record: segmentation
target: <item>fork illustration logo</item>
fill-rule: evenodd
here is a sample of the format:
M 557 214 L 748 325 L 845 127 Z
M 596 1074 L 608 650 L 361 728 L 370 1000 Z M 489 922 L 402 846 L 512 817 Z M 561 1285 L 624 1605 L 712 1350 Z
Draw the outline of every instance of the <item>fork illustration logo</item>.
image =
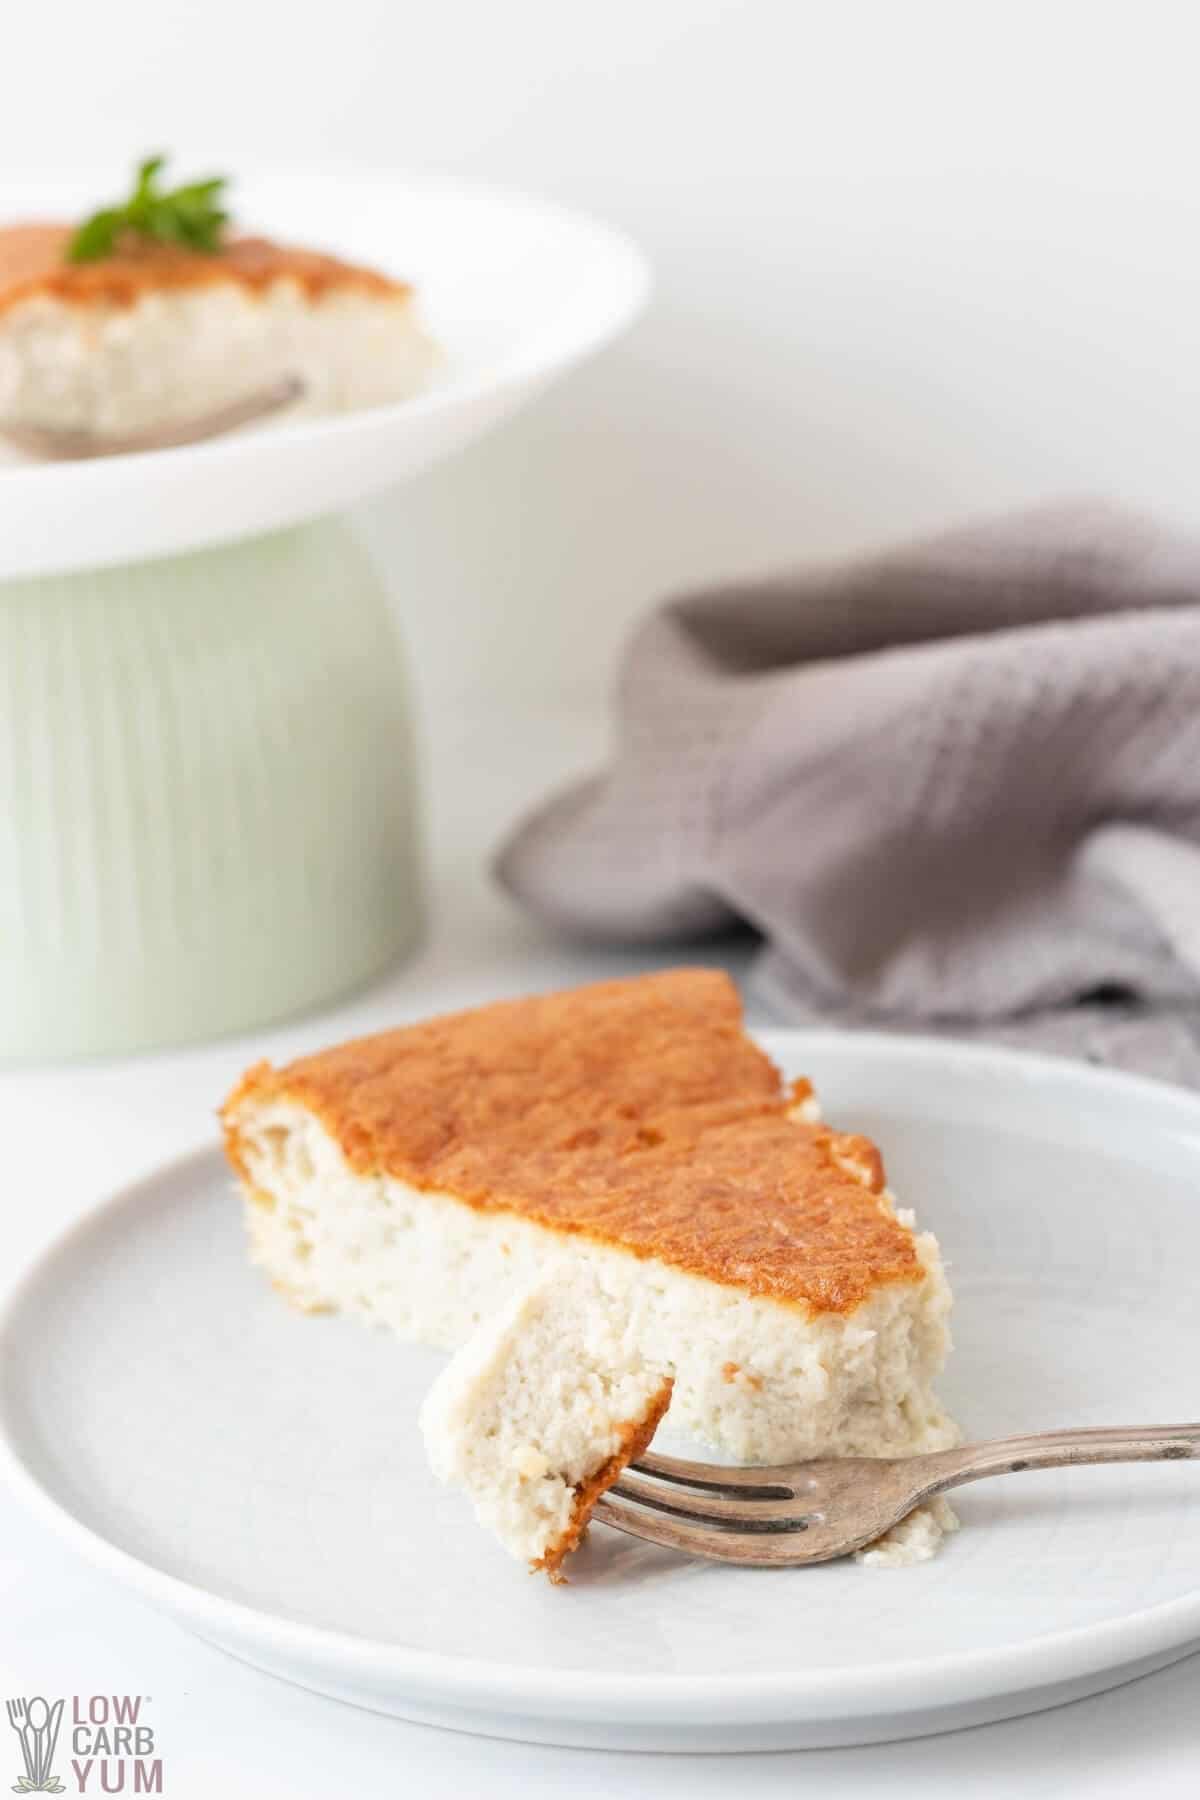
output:
M 65 1787 L 52 1773 L 52 1763 L 57 1743 L 64 1702 L 61 1698 L 52 1704 L 40 1696 L 7 1700 L 7 1710 L 9 1722 L 20 1743 L 25 1773 L 12 1787 L 14 1793 L 64 1793 Z

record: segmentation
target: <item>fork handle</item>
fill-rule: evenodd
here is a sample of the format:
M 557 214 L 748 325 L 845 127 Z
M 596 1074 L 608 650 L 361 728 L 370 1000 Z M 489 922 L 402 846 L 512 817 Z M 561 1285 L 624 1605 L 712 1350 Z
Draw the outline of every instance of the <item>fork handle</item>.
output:
M 995 1475 L 1087 1464 L 1178 1460 L 1200 1458 L 1200 1424 L 1063 1430 L 984 1441 L 919 1458 L 922 1469 L 931 1478 L 926 1492 L 932 1494 Z
M 22 1756 L 29 1780 L 34 1783 L 40 1778 L 37 1763 L 36 1749 L 33 1739 L 33 1729 L 24 1719 L 19 1726 L 14 1724 L 13 1728 L 18 1736 L 21 1746 Z

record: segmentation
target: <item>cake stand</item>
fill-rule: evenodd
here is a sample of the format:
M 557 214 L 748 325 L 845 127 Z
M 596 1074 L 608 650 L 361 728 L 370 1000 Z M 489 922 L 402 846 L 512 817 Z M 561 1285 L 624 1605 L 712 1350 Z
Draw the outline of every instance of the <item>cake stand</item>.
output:
M 136 1049 L 242 1029 L 313 1006 L 369 978 L 409 948 L 420 929 L 421 875 L 412 723 L 401 647 L 385 586 L 338 510 L 400 481 L 474 439 L 620 330 L 638 311 L 649 283 L 639 252 L 612 230 L 528 198 L 445 181 L 291 173 L 238 182 L 241 216 L 282 238 L 314 242 L 413 279 L 446 362 L 426 393 L 410 401 L 322 422 L 283 422 L 205 445 L 95 462 L 41 466 L 6 461 L 0 475 L 0 1058 L 31 1059 Z M 49 189 L 0 191 L 0 216 L 75 216 L 94 195 L 94 178 Z

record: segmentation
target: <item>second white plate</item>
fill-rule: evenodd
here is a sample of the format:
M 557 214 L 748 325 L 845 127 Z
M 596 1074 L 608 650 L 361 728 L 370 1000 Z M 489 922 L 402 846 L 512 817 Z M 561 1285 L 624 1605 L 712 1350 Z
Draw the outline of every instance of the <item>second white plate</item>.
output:
M 309 1688 L 408 1718 L 478 1732 L 568 1744 L 689 1750 L 771 1748 L 877 1741 L 1014 1715 L 1107 1687 L 1180 1656 L 1200 1641 L 1200 1467 L 1185 1464 L 1088 1469 L 1008 1478 L 962 1494 L 963 1529 L 933 1564 L 895 1573 L 844 1565 L 765 1573 L 694 1564 L 597 1528 L 562 1591 L 530 1578 L 475 1527 L 463 1500 L 436 1487 L 423 1464 L 415 1411 L 440 1358 L 343 1321 L 294 1315 L 246 1265 L 237 1205 L 219 1155 L 211 1150 L 173 1165 L 104 1206 L 56 1246 L 8 1302 L 0 1331 L 2 1461 L 21 1493 L 79 1551 L 187 1626 L 238 1656 Z M 775 1034 L 766 1042 L 788 1072 L 814 1074 L 831 1118 L 880 1138 L 896 1190 L 941 1237 L 957 1297 L 956 1346 L 943 1393 L 972 1436 L 1086 1424 L 1182 1421 L 1197 1416 L 1195 1272 L 1200 1263 L 1200 1100 L 1172 1090 L 1063 1063 L 943 1044 L 821 1034 Z
M 635 246 L 618 231 L 532 197 L 465 182 L 364 173 L 338 177 L 315 171 L 245 173 L 233 195 L 240 223 L 284 241 L 315 244 L 414 283 L 425 323 L 445 353 L 445 363 L 427 390 L 409 400 L 325 419 L 282 421 L 214 441 L 172 450 L 70 463 L 35 464 L 0 450 L 0 577 L 43 575 L 131 562 L 259 533 L 336 510 L 393 485 L 470 442 L 622 329 L 641 307 L 649 286 L 648 268 Z M 95 171 L 73 183 L 10 182 L 0 186 L 2 217 L 77 217 L 96 201 Z

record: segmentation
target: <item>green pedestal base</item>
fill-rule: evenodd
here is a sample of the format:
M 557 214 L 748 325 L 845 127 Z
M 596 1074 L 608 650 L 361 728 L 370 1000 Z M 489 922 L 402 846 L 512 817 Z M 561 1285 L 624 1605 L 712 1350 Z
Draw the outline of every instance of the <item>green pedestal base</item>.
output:
M 340 523 L 326 521 L 190 556 L 83 575 L 0 583 L 0 1056 L 27 1060 L 166 1045 L 253 1027 L 321 1002 L 369 978 L 411 945 L 420 925 L 420 888 L 412 725 L 400 650 L 381 586 L 361 549 Z

